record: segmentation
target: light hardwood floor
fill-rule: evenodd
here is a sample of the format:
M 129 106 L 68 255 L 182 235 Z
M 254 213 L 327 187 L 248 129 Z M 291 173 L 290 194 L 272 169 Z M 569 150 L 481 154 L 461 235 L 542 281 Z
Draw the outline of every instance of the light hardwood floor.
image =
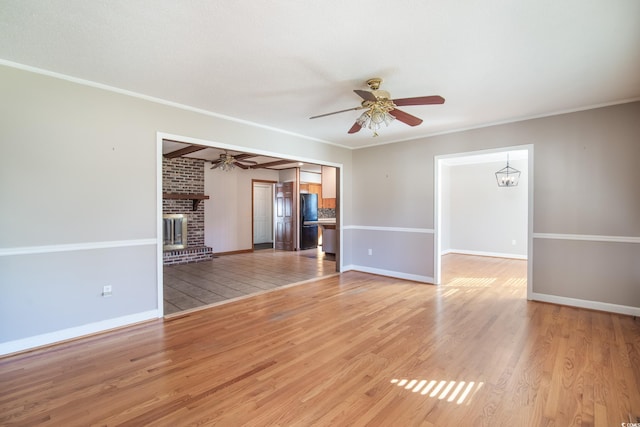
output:
M 248 253 L 220 256 L 210 261 L 168 266 L 163 266 L 164 314 L 168 315 L 262 292 L 284 286 L 336 273 L 335 256 L 327 255 L 319 248 L 300 251 L 277 251 L 273 249 L 264 249 Z
M 0 360 L 0 425 L 73 425 L 172 426 L 203 425 L 238 426 L 365 426 L 618 426 L 640 411 L 640 323 L 632 317 L 526 301 L 524 261 L 449 255 L 443 259 L 444 285 L 436 286 L 352 272 L 266 293 L 165 320 L 160 320 Z

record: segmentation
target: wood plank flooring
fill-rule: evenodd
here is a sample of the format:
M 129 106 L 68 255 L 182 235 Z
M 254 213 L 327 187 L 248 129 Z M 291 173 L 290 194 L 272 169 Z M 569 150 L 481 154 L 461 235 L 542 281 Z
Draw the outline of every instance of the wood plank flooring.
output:
M 302 251 L 277 251 L 273 249 L 260 250 L 249 253 L 220 256 L 210 261 L 186 264 L 163 266 L 164 314 L 168 315 L 262 292 L 283 286 L 337 273 L 336 272 L 335 256 L 323 254 L 321 247 Z
M 164 320 L 160 320 L 0 360 L 0 425 L 226 426 L 619 426 L 640 411 L 640 323 L 632 317 L 526 301 L 524 261 L 449 255 L 443 258 L 444 285 L 439 287 L 356 272 L 347 273 L 267 293 Z

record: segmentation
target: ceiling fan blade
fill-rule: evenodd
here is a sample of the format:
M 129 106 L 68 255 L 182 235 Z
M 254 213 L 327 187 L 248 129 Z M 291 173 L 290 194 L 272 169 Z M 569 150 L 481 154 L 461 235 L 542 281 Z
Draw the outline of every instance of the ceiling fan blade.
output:
M 311 117 L 309 118 L 312 119 L 328 116 L 331 115 L 345 112 L 350 111 L 359 110 L 364 108 L 363 106 L 359 106 L 357 107 L 351 108 L 333 112 L 329 113 L 327 113 Z
M 398 120 L 403 122 L 408 125 L 412 126 L 416 126 L 422 123 L 423 120 L 415 116 L 409 114 L 401 110 L 393 109 L 388 112 Z
M 353 126 L 349 129 L 348 133 L 351 134 L 356 133 L 361 130 L 362 126 L 357 122 L 355 122 Z
M 249 160 L 243 160 L 245 159 L 253 157 L 255 157 L 257 156 L 253 154 L 243 153 L 244 154 L 233 155 L 234 159 L 237 161 L 249 162 Z
M 397 106 L 425 105 L 438 104 L 442 104 L 446 101 L 443 97 L 439 96 L 425 96 L 421 97 L 417 97 L 397 99 L 393 100 L 393 103 Z
M 249 165 L 245 165 L 237 161 L 234 161 L 233 165 L 237 166 L 242 169 L 249 169 L 250 166 Z
M 212 167 L 209 169 L 213 169 L 212 170 L 217 168 L 222 164 L 219 162 L 212 162 Z
M 363 90 L 355 90 L 353 91 L 366 101 L 376 102 L 377 100 L 376 96 L 371 92 Z

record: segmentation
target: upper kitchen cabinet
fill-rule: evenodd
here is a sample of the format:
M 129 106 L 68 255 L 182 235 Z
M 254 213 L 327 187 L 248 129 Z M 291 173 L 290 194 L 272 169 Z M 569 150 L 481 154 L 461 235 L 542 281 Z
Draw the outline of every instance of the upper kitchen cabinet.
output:
M 336 168 L 332 167 L 322 166 L 321 173 L 311 173 L 304 171 L 300 171 L 300 193 L 311 193 L 318 194 L 318 207 L 328 209 L 336 209 Z
M 322 177 L 320 173 L 316 173 L 312 172 L 304 171 L 301 170 L 299 175 L 301 184 L 321 184 L 322 180 Z
M 304 183 L 306 184 L 300 184 L 300 193 L 312 193 L 318 195 L 318 208 L 335 209 L 335 198 L 331 199 L 326 199 L 322 198 L 322 188 L 320 184 L 310 184 Z
M 322 195 L 323 199 L 336 199 L 336 168 L 328 166 L 322 166 Z
M 323 207 L 325 208 L 336 209 L 336 167 L 322 166 L 322 191 Z
M 317 185 L 314 189 L 319 195 L 319 206 L 320 208 L 329 209 L 335 209 L 335 198 L 323 198 L 322 195 L 322 189 L 321 185 Z

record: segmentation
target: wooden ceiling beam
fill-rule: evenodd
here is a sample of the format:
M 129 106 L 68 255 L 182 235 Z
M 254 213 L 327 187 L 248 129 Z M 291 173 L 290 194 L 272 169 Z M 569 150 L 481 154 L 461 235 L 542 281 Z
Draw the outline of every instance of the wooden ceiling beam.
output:
M 251 167 L 254 168 L 266 168 L 288 164 L 296 163 L 296 161 L 290 160 L 279 160 L 271 162 L 265 163 L 264 163 L 253 166 Z
M 254 165 L 244 165 L 239 162 L 243 160 L 258 157 L 259 155 L 247 153 L 241 153 L 236 155 L 232 155 L 236 161 L 235 165 L 243 169 L 247 169 L 252 168 L 252 169 L 272 167 L 295 163 L 297 162 L 290 160 L 280 160 Z M 164 154 L 163 157 L 170 159 L 180 157 L 209 148 L 214 148 L 195 144 L 191 144 L 187 146 L 177 150 Z M 211 164 L 215 164 L 221 160 L 213 160 Z M 164 141 L 170 141 L 169 139 Z M 180 142 L 179 140 L 174 142 Z
M 163 155 L 165 158 L 175 158 L 179 157 L 195 152 L 203 150 L 210 147 L 196 145 L 189 145 L 189 146 L 167 153 Z

